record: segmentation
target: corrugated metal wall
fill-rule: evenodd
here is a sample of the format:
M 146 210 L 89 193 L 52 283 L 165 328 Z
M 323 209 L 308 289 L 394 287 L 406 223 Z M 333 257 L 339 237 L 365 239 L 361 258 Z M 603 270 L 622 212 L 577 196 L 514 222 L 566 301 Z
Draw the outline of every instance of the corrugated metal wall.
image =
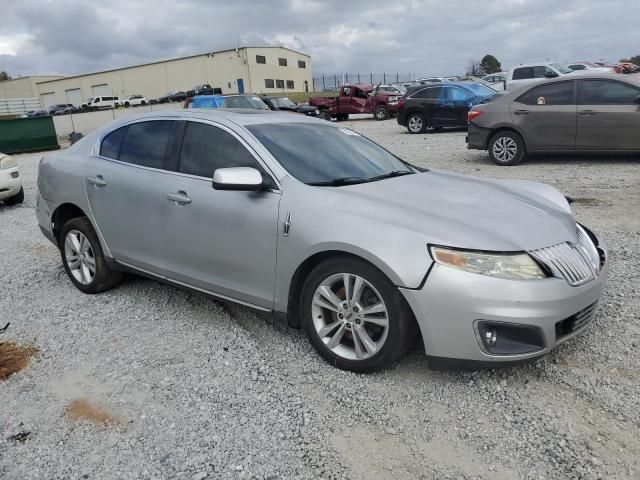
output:
M 0 99 L 0 116 L 15 115 L 19 115 L 34 110 L 42 109 L 39 98 L 9 98 L 7 99 Z

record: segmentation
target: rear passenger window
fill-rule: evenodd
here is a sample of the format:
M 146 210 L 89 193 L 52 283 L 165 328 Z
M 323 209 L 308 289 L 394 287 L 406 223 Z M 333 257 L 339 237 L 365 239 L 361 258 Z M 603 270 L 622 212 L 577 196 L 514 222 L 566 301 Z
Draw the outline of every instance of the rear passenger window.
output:
M 429 99 L 437 99 L 439 96 L 441 91 L 441 87 L 433 87 L 429 88 L 425 88 L 419 91 L 412 95 L 412 98 Z
M 456 101 L 464 101 L 468 99 L 471 95 L 464 90 L 460 88 L 453 87 L 449 87 L 447 90 L 447 96 L 449 100 Z
M 100 151 L 100 155 L 112 159 L 118 159 L 119 155 L 120 148 L 128 127 L 125 126 L 114 131 L 107 135 L 103 140 L 101 144 Z
M 520 68 L 516 68 L 513 73 L 513 80 L 527 79 L 534 78 L 534 71 L 533 67 L 524 67 Z
M 136 123 L 129 125 L 120 150 L 119 160 L 136 165 L 160 169 L 164 168 L 164 161 L 166 148 L 172 133 L 175 121 L 149 121 Z
M 637 96 L 640 95 L 640 90 L 624 83 L 606 80 L 581 80 L 582 100 L 581 104 L 592 105 L 609 105 L 613 104 L 626 105 L 633 105 Z
M 517 99 L 516 101 L 528 105 L 570 105 L 574 104 L 573 93 L 574 90 L 573 81 L 568 81 L 564 82 L 559 82 L 538 86 L 531 89 Z
M 213 178 L 213 173 L 217 168 L 240 167 L 252 167 L 264 171 L 249 151 L 231 134 L 219 128 L 202 123 L 188 122 L 186 128 L 181 151 L 179 172 L 209 178 Z

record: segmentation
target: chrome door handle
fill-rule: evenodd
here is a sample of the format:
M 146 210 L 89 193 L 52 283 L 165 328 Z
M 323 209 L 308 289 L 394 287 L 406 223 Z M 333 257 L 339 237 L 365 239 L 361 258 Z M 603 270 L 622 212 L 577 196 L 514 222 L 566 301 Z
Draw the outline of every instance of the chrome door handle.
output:
M 175 202 L 177 204 L 188 204 L 192 202 L 191 198 L 188 197 L 184 191 L 180 191 L 177 193 L 171 193 L 167 194 L 167 198 L 171 201 Z
M 579 113 L 577 114 L 582 115 L 586 115 L 590 116 L 591 115 L 595 115 L 597 112 L 594 110 L 582 110 L 577 112 Z
M 103 179 L 102 175 L 98 175 L 95 177 L 88 177 L 87 180 L 90 184 L 92 184 L 97 187 L 102 187 L 107 185 L 107 182 Z
M 531 112 L 528 110 L 520 109 L 522 110 L 516 110 L 515 109 L 514 114 L 519 115 L 529 114 Z

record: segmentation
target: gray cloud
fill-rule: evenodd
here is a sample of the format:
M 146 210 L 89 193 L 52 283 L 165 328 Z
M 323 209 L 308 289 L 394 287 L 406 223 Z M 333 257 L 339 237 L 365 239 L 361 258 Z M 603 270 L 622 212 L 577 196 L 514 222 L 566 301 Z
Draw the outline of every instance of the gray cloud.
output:
M 638 54 L 636 18 L 640 18 L 640 3 L 635 0 L 567 0 L 560 2 L 549 0 L 504 0 L 500 2 L 409 0 L 382 1 L 374 0 L 329 1 L 309 0 L 233 1 L 189 0 L 106 0 L 96 3 L 66 0 L 0 0 L 0 69 L 15 75 L 42 74 L 75 74 L 243 45 L 280 44 L 312 54 L 314 74 L 349 72 L 392 72 L 423 74 L 451 74 L 462 72 L 472 58 L 478 59 L 488 52 L 497 56 L 505 67 L 522 62 L 549 59 L 560 61 L 599 59 L 617 60 L 621 57 Z

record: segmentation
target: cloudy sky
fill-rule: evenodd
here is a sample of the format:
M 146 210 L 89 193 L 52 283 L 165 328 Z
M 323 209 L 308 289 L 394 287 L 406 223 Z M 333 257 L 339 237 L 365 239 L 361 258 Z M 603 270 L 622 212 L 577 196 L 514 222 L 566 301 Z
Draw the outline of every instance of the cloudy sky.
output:
M 13 76 L 36 74 L 75 74 L 245 45 L 281 44 L 311 54 L 314 74 L 349 72 L 391 72 L 437 75 L 462 73 L 471 59 L 478 59 L 487 53 L 495 54 L 505 67 L 522 62 L 551 59 L 559 62 L 604 59 L 612 61 L 640 53 L 640 0 L 344 0 L 104 0 L 0 0 L 0 68 Z

